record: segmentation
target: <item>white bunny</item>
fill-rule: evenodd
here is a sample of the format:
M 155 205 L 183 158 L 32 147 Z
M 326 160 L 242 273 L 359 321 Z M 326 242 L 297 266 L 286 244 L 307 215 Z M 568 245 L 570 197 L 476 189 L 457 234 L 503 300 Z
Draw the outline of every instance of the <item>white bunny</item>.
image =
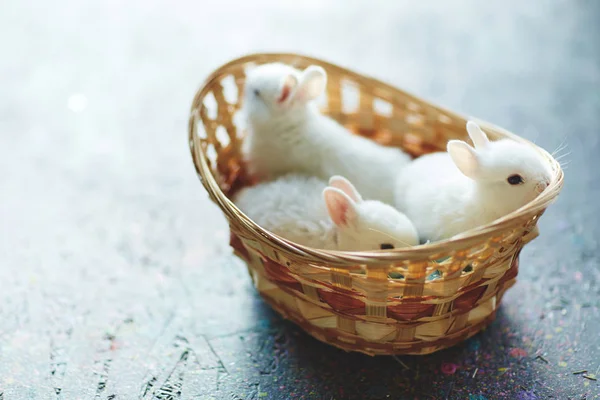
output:
M 537 151 L 525 144 L 506 139 L 491 142 L 475 122 L 469 121 L 465 127 L 475 147 L 472 147 L 464 141 L 452 140 L 447 143 L 447 153 L 441 152 L 422 156 L 400 171 L 395 184 L 395 203 L 398 209 L 404 212 L 412 220 L 421 236 L 421 240 L 439 240 L 451 237 L 465 231 L 491 222 L 523 206 L 535 198 L 550 184 L 552 173 L 550 166 Z
M 418 245 L 418 235 L 413 225 L 407 217 L 392 207 L 379 201 L 363 200 L 351 183 L 343 177 L 335 176 L 330 179 L 329 186 L 319 178 L 296 174 L 288 174 L 273 181 L 261 183 L 255 186 L 242 189 L 234 198 L 234 203 L 250 218 L 259 225 L 273 233 L 299 244 L 320 249 L 351 251 L 383 250 Z
M 342 175 L 348 178 L 366 198 L 393 203 L 393 189 L 391 185 L 399 167 L 409 163 L 410 157 L 397 148 L 386 147 L 352 133 L 332 119 L 320 113 L 314 100 L 324 93 L 327 77 L 323 67 L 311 66 L 302 71 L 281 63 L 272 63 L 255 67 L 247 76 L 244 93 L 243 112 L 248 125 L 248 136 L 245 141 L 244 152 L 249 165 L 250 172 L 260 180 L 266 180 L 292 172 L 313 175 L 325 180 L 334 175 Z

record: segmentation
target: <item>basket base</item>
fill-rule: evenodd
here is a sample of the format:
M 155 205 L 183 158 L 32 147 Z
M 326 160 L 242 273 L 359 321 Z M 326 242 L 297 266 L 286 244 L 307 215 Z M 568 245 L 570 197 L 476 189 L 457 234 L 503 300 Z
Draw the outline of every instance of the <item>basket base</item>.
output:
M 493 295 L 493 309 L 488 309 L 489 314 L 482 318 L 467 325 L 465 324 L 468 314 L 457 315 L 458 319 L 463 321 L 459 329 L 450 331 L 442 336 L 428 340 L 422 338 L 401 340 L 396 342 L 372 340 L 357 335 L 354 326 L 347 326 L 345 330 L 341 324 L 345 321 L 338 321 L 336 327 L 320 326 L 310 323 L 304 315 L 285 304 L 296 296 L 295 290 L 302 290 L 301 287 L 291 288 L 286 285 L 281 286 L 282 282 L 274 282 L 267 278 L 264 270 L 259 271 L 252 267 L 249 252 L 236 235 L 232 233 L 230 243 L 235 255 L 245 263 L 255 287 L 265 302 L 271 306 L 278 314 L 296 324 L 316 339 L 348 352 L 358 352 L 372 356 L 379 355 L 427 355 L 451 347 L 464 341 L 475 335 L 495 320 L 497 310 L 504 294 L 514 283 L 518 268 L 518 253 L 511 263 L 511 272 L 507 274 L 501 284 L 496 289 Z M 270 292 L 282 294 L 277 297 L 271 296 Z
M 301 327 L 306 332 L 321 342 L 331 345 L 347 352 L 359 352 L 370 356 L 393 355 L 424 355 L 429 354 L 452 347 L 474 336 L 483 330 L 495 320 L 496 316 L 496 310 L 483 320 L 451 335 L 431 342 L 421 343 L 406 344 L 406 349 L 400 348 L 391 348 L 390 343 L 376 343 L 363 340 L 358 341 L 355 336 L 346 338 L 340 335 L 339 331 L 331 329 L 317 327 L 310 324 L 302 317 L 289 312 L 280 306 L 276 300 L 263 293 L 259 293 L 265 302 L 275 310 L 279 315 Z

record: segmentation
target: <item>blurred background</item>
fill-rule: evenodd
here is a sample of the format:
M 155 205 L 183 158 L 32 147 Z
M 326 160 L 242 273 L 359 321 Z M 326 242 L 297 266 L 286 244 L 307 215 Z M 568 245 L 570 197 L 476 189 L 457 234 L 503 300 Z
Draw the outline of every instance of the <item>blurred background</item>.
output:
M 0 3 L 0 336 L 0 399 L 258 399 L 433 398 L 437 399 L 600 398 L 599 382 L 572 374 L 575 370 L 600 370 L 598 238 L 600 80 L 600 3 L 593 0 L 489 1 L 366 1 L 348 0 L 169 2 L 161 0 L 59 0 L 51 2 L 6 0 Z M 442 106 L 498 124 L 566 157 L 566 185 L 557 203 L 541 218 L 541 236 L 523 251 L 519 282 L 507 293 L 497 321 L 486 331 L 459 347 L 430 356 L 401 358 L 408 369 L 394 359 L 347 354 L 319 343 L 273 313 L 253 290 L 245 266 L 231 255 L 226 220 L 209 200 L 194 171 L 187 143 L 188 111 L 195 92 L 208 74 L 229 60 L 245 54 L 265 51 L 295 52 L 321 58 L 387 82 Z

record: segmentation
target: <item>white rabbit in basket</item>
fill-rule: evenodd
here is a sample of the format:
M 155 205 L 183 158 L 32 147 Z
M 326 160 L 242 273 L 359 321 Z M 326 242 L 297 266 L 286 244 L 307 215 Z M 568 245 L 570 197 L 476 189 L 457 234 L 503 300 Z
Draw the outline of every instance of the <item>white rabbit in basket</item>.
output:
M 410 163 L 410 157 L 397 148 L 386 147 L 364 138 L 353 134 L 331 118 L 320 113 L 314 101 L 325 91 L 327 78 L 324 68 L 309 65 L 303 72 L 282 63 L 272 63 L 255 67 L 247 76 L 244 93 L 243 111 L 247 124 L 249 134 L 244 143 L 244 151 L 249 167 L 250 173 L 260 180 L 267 180 L 291 172 L 313 175 L 325 180 L 334 175 L 342 175 L 348 178 L 365 198 L 393 203 L 393 181 L 399 167 Z
M 550 184 L 552 174 L 549 164 L 532 148 L 524 144 L 508 139 L 489 141 L 486 135 L 475 122 L 469 121 L 466 126 L 474 147 L 463 141 L 452 140 L 447 143 L 447 151 L 422 156 L 400 171 L 396 181 L 395 192 L 395 203 L 398 209 L 404 212 L 412 220 L 421 236 L 421 240 L 439 240 L 451 237 L 465 231 L 491 222 L 525 205 L 536 197 Z
M 329 186 L 319 178 L 296 174 L 288 174 L 273 181 L 261 183 L 255 186 L 242 189 L 233 199 L 234 203 L 251 219 L 264 228 L 282 237 L 302 245 L 321 249 L 347 251 L 383 250 L 418 245 L 418 235 L 413 225 L 407 217 L 389 205 L 376 201 L 363 200 L 351 183 L 343 177 L 335 176 L 330 179 Z

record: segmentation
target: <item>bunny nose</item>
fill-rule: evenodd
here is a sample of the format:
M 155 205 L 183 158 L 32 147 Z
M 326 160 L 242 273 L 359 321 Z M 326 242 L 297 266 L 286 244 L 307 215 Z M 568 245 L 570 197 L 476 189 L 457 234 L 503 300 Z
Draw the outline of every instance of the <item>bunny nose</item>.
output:
M 541 182 L 539 182 L 536 186 L 536 190 L 538 193 L 542 193 L 549 185 L 550 184 L 549 180 L 545 180 Z

